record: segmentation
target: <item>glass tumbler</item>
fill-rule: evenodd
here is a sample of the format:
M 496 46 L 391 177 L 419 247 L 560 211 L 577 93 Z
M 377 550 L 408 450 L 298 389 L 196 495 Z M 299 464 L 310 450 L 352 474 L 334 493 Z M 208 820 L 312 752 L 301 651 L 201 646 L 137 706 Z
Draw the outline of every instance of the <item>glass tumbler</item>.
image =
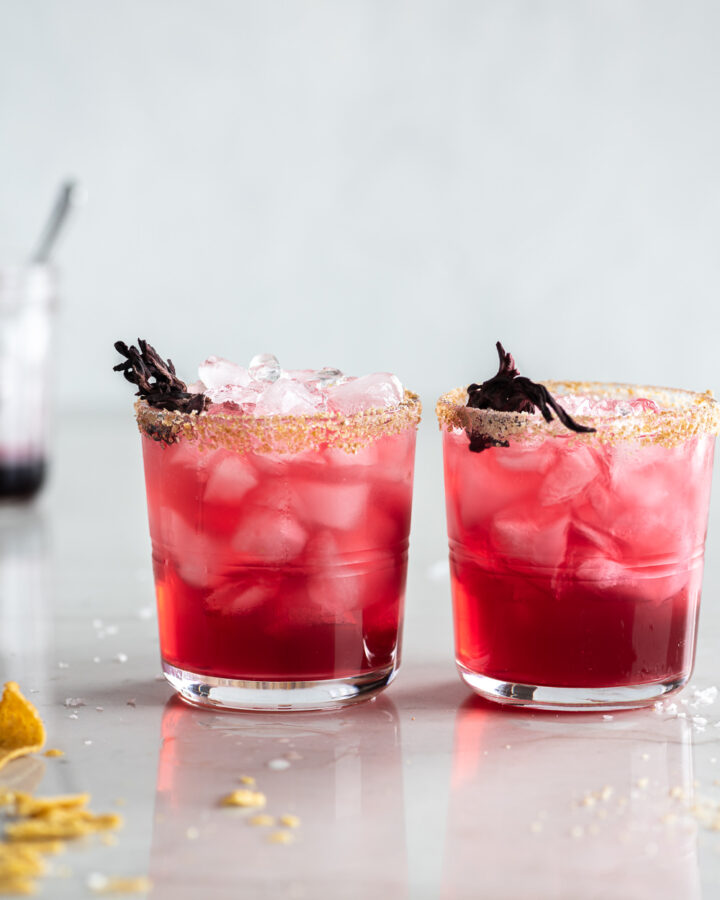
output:
M 581 424 L 595 427 L 596 433 L 578 434 L 566 430 L 559 422 L 546 423 L 539 414 L 467 409 L 464 389 L 444 394 L 436 407 L 443 434 L 446 498 L 457 665 L 462 679 L 480 695 L 502 703 L 564 709 L 619 708 L 646 705 L 683 686 L 691 676 L 694 660 L 718 406 L 710 394 L 630 385 L 550 382 L 546 386 Z M 481 452 L 470 452 L 469 435 L 489 437 Z
M 0 499 L 27 499 L 36 494 L 44 481 L 48 459 L 49 377 L 49 355 L 52 320 L 57 298 L 56 272 L 52 267 L 41 265 L 13 266 L 0 266 Z
M 185 700 L 205 706 L 285 710 L 327 708 L 362 700 L 391 682 L 398 668 L 410 521 L 416 428 L 421 408 L 415 395 L 408 394 L 397 407 L 345 415 L 326 413 L 304 416 L 251 416 L 204 412 L 198 415 L 158 410 L 139 400 L 136 407 L 142 439 L 163 667 L 167 679 Z

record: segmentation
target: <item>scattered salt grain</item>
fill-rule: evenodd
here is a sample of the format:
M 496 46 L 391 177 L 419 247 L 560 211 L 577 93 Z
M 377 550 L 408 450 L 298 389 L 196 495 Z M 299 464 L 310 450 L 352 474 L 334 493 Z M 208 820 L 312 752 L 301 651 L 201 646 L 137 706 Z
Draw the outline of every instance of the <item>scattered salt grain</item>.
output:
M 84 744 L 90 746 L 88 745 L 92 745 L 93 741 L 90 739 L 86 739 L 85 741 L 84 739 Z
M 104 711 L 104 707 L 100 706 L 98 706 L 94 708 L 97 710 L 95 711 L 102 712 Z
M 70 719 L 77 719 L 79 718 L 78 714 L 73 712 L 67 717 Z
M 124 663 L 128 661 L 128 657 L 124 652 L 120 652 L 115 655 L 115 660 L 120 663 Z
M 601 717 L 606 721 L 612 721 L 614 717 L 612 716 L 614 715 L 605 714 Z
M 268 761 L 267 766 L 272 770 L 284 770 L 289 768 L 291 764 L 287 759 L 278 758 Z
M 86 701 L 82 698 L 69 698 L 65 698 L 64 705 L 67 708 L 82 707 L 86 705 Z

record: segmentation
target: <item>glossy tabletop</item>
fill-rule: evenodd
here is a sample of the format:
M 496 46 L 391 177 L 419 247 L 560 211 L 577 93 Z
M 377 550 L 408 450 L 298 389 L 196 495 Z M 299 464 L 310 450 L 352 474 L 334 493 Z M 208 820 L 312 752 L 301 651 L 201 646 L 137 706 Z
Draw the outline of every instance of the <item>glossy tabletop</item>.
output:
M 374 700 L 340 712 L 280 714 L 215 713 L 188 707 L 175 699 L 160 673 L 139 441 L 130 413 L 124 417 L 68 417 L 59 423 L 52 479 L 45 494 L 33 506 L 0 508 L 0 679 L 18 681 L 47 723 L 48 745 L 65 751 L 60 758 L 28 757 L 0 771 L 0 781 L 44 794 L 89 791 L 94 811 L 120 811 L 126 821 L 114 846 L 95 839 L 71 846 L 52 862 L 53 873 L 42 880 L 42 896 L 64 898 L 90 897 L 103 876 L 149 876 L 153 898 L 448 898 L 711 898 L 720 890 L 720 699 L 712 689 L 720 680 L 717 652 L 720 633 L 718 543 L 710 530 L 696 673 L 691 686 L 661 708 L 609 714 L 558 714 L 499 709 L 474 698 L 456 677 L 453 660 L 439 437 L 432 421 L 424 422 L 419 435 L 403 665 L 395 684 Z M 299 817 L 294 830 L 250 824 L 256 811 L 220 807 L 220 798 L 240 786 L 242 776 L 251 777 L 267 798 L 266 815 Z M 278 829 L 293 838 L 288 844 L 273 842 Z

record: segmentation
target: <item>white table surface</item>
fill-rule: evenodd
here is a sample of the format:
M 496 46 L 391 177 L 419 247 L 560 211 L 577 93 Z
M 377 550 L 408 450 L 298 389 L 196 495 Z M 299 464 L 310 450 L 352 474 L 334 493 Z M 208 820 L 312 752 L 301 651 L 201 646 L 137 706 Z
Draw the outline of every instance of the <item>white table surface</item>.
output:
M 89 875 L 149 875 L 154 885 L 151 897 L 172 900 L 215 898 L 493 898 L 686 898 L 712 898 L 720 893 L 720 835 L 710 827 L 720 794 L 720 702 L 696 703 L 690 688 L 677 697 L 680 716 L 648 710 L 601 715 L 507 711 L 476 701 L 454 671 L 438 432 L 427 409 L 419 440 L 403 667 L 395 683 L 376 700 L 345 711 L 317 714 L 219 714 L 193 709 L 174 699 L 160 672 L 139 443 L 132 417 L 67 417 L 58 424 L 52 480 L 42 498 L 30 507 L 0 507 L 0 680 L 17 680 L 45 718 L 49 745 L 66 751 L 61 759 L 32 758 L 9 765 L 0 776 L 43 793 L 90 791 L 95 811 L 119 810 L 127 820 L 115 847 L 94 840 L 72 847 L 54 863 L 57 874 L 42 881 L 42 896 L 60 898 L 90 897 Z M 253 775 L 268 798 L 267 813 L 294 813 L 303 820 L 292 845 L 269 844 L 267 830 L 250 826 L 244 811 L 218 808 L 219 797 L 237 787 L 240 775 Z M 703 689 L 720 682 L 717 542 L 711 528 L 694 687 Z M 81 698 L 87 705 L 67 709 L 66 698 Z

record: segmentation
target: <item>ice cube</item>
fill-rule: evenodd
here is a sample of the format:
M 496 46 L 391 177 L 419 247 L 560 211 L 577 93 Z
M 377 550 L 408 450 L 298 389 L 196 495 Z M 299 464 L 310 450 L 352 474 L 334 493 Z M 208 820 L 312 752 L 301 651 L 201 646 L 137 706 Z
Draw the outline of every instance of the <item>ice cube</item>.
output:
M 308 386 L 283 376 L 268 386 L 259 397 L 254 408 L 255 414 L 259 416 L 268 415 L 313 414 L 324 406 L 323 397 L 318 393 L 312 391 Z
M 211 503 L 225 503 L 231 505 L 240 501 L 258 482 L 258 478 L 254 468 L 244 456 L 228 453 L 217 461 L 213 462 L 210 469 L 203 499 Z
M 347 415 L 375 408 L 386 408 L 394 406 L 401 402 L 404 395 L 403 386 L 397 377 L 389 373 L 375 373 L 350 380 L 332 386 L 327 389 L 328 408 L 336 412 Z
M 651 413 L 656 413 L 661 410 L 655 402 L 647 398 L 637 398 L 629 399 L 600 397 L 589 395 L 560 395 L 556 398 L 561 407 L 572 416 L 594 416 L 621 417 Z
M 225 567 L 224 550 L 224 543 L 213 538 L 190 525 L 175 510 L 167 508 L 163 510 L 158 518 L 160 526 L 160 536 L 152 535 L 157 557 L 169 556 L 172 560 L 180 578 L 191 587 L 206 588 L 216 585 L 221 578 Z
M 271 507 L 251 504 L 242 508 L 243 516 L 232 538 L 232 547 L 236 554 L 268 562 L 282 562 L 295 558 L 304 548 L 307 538 L 306 530 L 281 507 Z
M 550 505 L 565 502 L 578 494 L 592 482 L 599 474 L 598 463 L 591 449 L 581 444 L 577 444 L 573 447 L 561 448 L 554 464 L 549 470 L 543 481 L 539 491 L 539 500 L 544 505 Z
M 313 380 L 321 387 L 329 387 L 345 382 L 345 377 L 340 369 L 332 367 L 325 367 L 315 372 Z
M 282 371 L 278 360 L 273 354 L 265 353 L 255 355 L 250 362 L 248 369 L 251 379 L 257 381 L 272 383 L 278 380 L 281 376 Z
M 210 356 L 199 366 L 198 375 L 201 382 L 205 385 L 206 389 L 212 390 L 232 385 L 244 387 L 250 383 L 251 379 L 248 370 L 226 359 L 214 356 Z
M 561 565 L 565 557 L 569 522 L 569 515 L 540 510 L 526 511 L 521 508 L 514 508 L 497 514 L 493 519 L 491 527 L 491 540 L 497 552 L 509 558 L 531 566 L 555 568 Z
M 273 598 L 275 593 L 271 584 L 267 584 L 260 581 L 255 583 L 240 580 L 228 583 L 216 589 L 205 600 L 208 610 L 231 615 L 246 613 L 250 611 Z
M 335 529 L 348 530 L 356 526 L 360 519 L 369 509 L 369 486 L 363 483 L 347 484 L 336 483 L 319 480 L 307 480 L 294 484 L 294 490 L 297 498 L 296 511 L 306 521 Z
M 251 412 L 260 395 L 259 391 L 256 384 L 252 383 L 245 387 L 241 386 L 229 385 L 214 389 L 209 389 L 204 392 L 212 404 L 232 404 L 240 408 L 246 412 Z

